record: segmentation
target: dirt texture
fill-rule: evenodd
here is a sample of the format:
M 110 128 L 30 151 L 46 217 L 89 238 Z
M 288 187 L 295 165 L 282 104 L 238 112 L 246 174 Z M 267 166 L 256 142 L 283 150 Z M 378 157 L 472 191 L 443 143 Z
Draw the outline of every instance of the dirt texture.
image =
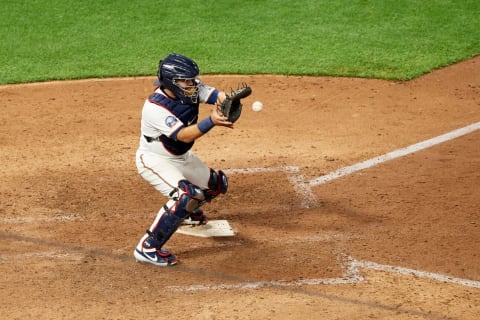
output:
M 253 87 L 253 94 L 244 101 L 244 112 L 233 130 L 218 127 L 197 141 L 193 149 L 210 167 L 227 171 L 230 181 L 229 192 L 203 207 L 211 219 L 227 219 L 237 233 L 233 238 L 199 238 L 176 233 L 167 245 L 181 260 L 176 267 L 162 268 L 135 263 L 133 248 L 166 200 L 137 174 L 134 157 L 139 138 L 141 108 L 146 97 L 153 91 L 153 78 L 104 79 L 0 86 L 0 319 L 330 319 L 478 319 L 480 307 L 480 129 L 464 134 L 320 184 L 318 179 L 333 172 L 445 134 L 480 122 L 480 56 L 407 82 L 344 78 L 280 76 L 203 76 L 204 82 L 227 91 L 245 81 Z M 253 112 L 249 106 L 257 99 L 265 104 L 262 112 Z M 201 117 L 207 115 L 211 107 L 203 105 Z

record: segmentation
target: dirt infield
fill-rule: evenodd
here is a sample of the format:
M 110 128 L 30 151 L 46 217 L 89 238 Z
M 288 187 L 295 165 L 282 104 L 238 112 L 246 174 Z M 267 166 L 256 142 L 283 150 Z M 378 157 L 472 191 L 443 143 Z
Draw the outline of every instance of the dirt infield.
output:
M 134 159 L 139 137 L 140 113 L 144 98 L 152 91 L 153 78 L 95 80 L 0 86 L 0 170 L 2 181 L 0 188 L 0 319 L 289 319 L 477 319 L 480 312 L 480 114 L 480 56 L 406 83 L 364 79 L 279 76 L 204 76 L 205 82 L 226 90 L 248 81 L 254 90 L 235 129 L 216 128 L 196 143 L 194 150 L 210 167 L 225 170 L 230 178 L 230 192 L 204 207 L 211 219 L 227 219 L 238 234 L 231 238 L 204 239 L 175 233 L 167 247 L 179 255 L 180 265 L 168 269 L 136 264 L 131 252 L 165 200 L 137 174 Z M 264 101 L 264 110 L 257 114 L 249 108 L 254 99 Z

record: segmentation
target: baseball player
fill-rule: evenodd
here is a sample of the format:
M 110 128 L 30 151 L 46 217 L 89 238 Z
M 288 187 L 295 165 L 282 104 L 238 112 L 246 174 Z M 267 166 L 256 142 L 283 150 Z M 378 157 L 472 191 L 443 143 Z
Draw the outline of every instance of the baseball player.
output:
M 136 164 L 140 175 L 169 200 L 158 212 L 151 226 L 141 238 L 134 251 L 134 257 L 138 262 L 149 263 L 159 266 L 171 266 L 177 263 L 177 257 L 163 247 L 184 220 L 187 219 L 201 224 L 206 223 L 207 217 L 200 208 L 206 202 L 210 201 L 218 195 L 226 193 L 228 188 L 228 177 L 221 171 L 217 171 L 208 167 L 190 150 L 196 140 L 206 134 L 215 126 L 233 128 L 233 122 L 228 120 L 217 107 L 213 107 L 209 116 L 198 121 L 200 103 L 219 105 L 228 97 L 224 92 L 203 83 L 198 79 L 199 69 L 194 60 L 179 54 L 173 53 L 160 60 L 155 90 L 146 100 L 143 106 L 141 122 L 141 135 L 138 149 L 136 153 Z

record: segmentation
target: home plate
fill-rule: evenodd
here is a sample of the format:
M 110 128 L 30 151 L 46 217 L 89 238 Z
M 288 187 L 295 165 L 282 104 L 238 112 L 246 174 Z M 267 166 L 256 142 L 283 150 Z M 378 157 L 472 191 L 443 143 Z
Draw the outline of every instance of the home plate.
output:
M 232 228 L 227 220 L 210 220 L 204 225 L 183 225 L 178 228 L 176 232 L 182 234 L 200 237 L 221 237 L 234 236 L 235 234 Z

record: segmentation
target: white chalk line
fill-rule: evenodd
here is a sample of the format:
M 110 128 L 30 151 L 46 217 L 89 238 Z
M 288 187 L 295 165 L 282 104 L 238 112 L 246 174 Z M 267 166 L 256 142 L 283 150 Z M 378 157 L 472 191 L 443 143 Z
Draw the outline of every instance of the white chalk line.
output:
M 314 207 L 318 206 L 318 201 L 309 184 L 305 183 L 305 179 L 303 175 L 290 175 L 292 174 L 286 176 L 293 187 L 295 192 L 300 196 L 301 201 L 300 206 L 303 208 L 307 208 Z
M 303 175 L 299 174 L 299 167 L 295 166 L 287 166 L 264 168 L 249 168 L 227 169 L 224 173 L 235 174 L 246 174 L 268 172 L 285 172 L 289 181 L 293 186 L 296 192 L 302 196 L 302 207 L 308 207 L 316 204 L 317 200 L 311 189 L 313 187 L 358 171 L 374 166 L 383 162 L 407 155 L 462 136 L 480 129 L 480 121 L 471 125 L 450 132 L 428 140 L 367 160 L 357 164 L 339 169 L 329 174 L 316 178 L 306 183 Z M 190 291 L 201 290 L 237 288 L 255 288 L 269 286 L 291 286 L 325 284 L 332 284 L 351 283 L 363 281 L 363 277 L 359 275 L 356 269 L 360 268 L 391 272 L 407 275 L 414 275 L 421 278 L 427 278 L 439 281 L 473 287 L 480 288 L 480 282 L 465 279 L 461 279 L 412 269 L 378 264 L 373 262 L 354 260 L 352 259 L 347 268 L 347 272 L 346 277 L 340 278 L 313 279 L 290 282 L 281 281 L 261 282 L 249 282 L 245 284 L 228 284 L 209 286 L 202 285 L 186 287 L 192 289 L 180 289 Z M 21 223 L 41 221 L 71 221 L 80 219 L 76 216 L 61 215 L 63 216 L 45 217 L 24 217 L 6 218 L 0 219 L 0 222 L 9 223 Z M 62 258 L 66 255 L 56 255 L 49 253 L 38 253 L 34 254 L 23 254 L 23 257 L 27 258 L 32 255 L 39 257 Z M 183 287 L 170 287 L 172 289 Z M 0 256 L 0 260 L 6 257 Z
M 299 174 L 300 170 L 298 166 L 281 166 L 277 167 L 273 167 L 265 168 L 260 167 L 254 168 L 246 168 L 228 169 L 223 171 L 227 174 L 252 174 L 257 173 L 280 172 L 284 172 L 286 175 L 289 182 L 293 187 L 295 192 L 300 196 L 301 202 L 300 206 L 303 208 L 307 208 L 314 207 L 318 205 L 318 201 L 309 184 L 305 182 L 305 177 L 301 174 Z
M 4 254 L 0 255 L 0 263 L 4 262 L 15 261 L 37 261 L 40 259 L 44 259 L 49 260 L 53 259 L 74 261 L 78 261 L 84 258 L 85 256 L 84 254 L 74 253 L 62 253 L 50 251 L 46 251 L 44 252 L 34 252 L 15 254 Z
M 401 267 L 395 266 L 383 265 L 376 263 L 368 261 L 356 260 L 358 261 L 353 261 L 353 267 L 357 266 L 362 268 L 374 270 L 413 276 L 420 278 L 424 278 L 434 280 L 441 282 L 456 284 L 458 285 L 476 288 L 480 288 L 480 281 L 471 280 L 458 278 L 445 275 L 422 271 Z
M 283 172 L 287 175 L 287 179 L 301 199 L 301 208 L 308 208 L 318 206 L 318 200 L 311 188 L 335 179 L 351 174 L 358 171 L 372 167 L 381 163 L 413 153 L 433 146 L 462 136 L 480 129 L 480 121 L 470 125 L 413 145 L 387 153 L 383 155 L 349 166 L 341 168 L 328 174 L 313 179 L 305 183 L 305 177 L 300 173 L 300 168 L 297 166 L 257 167 L 253 168 L 237 168 L 223 170 L 227 174 L 249 174 L 271 172 Z M 7 223 L 20 223 L 42 221 L 71 221 L 78 220 L 78 217 L 71 215 L 62 215 L 64 216 L 46 217 L 29 217 L 7 218 L 0 218 L 0 222 Z
M 401 149 L 396 150 L 380 156 L 375 157 L 353 165 L 341 168 L 333 172 L 313 179 L 305 183 L 305 177 L 301 174 L 298 166 L 282 166 L 266 168 L 261 167 L 251 168 L 240 168 L 223 170 L 228 174 L 249 174 L 271 172 L 284 172 L 287 176 L 289 183 L 293 186 L 294 190 L 301 198 L 301 208 L 308 208 L 318 206 L 318 201 L 312 189 L 314 187 L 361 170 L 369 168 L 387 161 L 407 155 L 462 136 L 480 129 L 480 121 L 468 126 L 454 130 L 445 134 L 417 143 Z
M 30 216 L 20 217 L 4 218 L 0 218 L 0 223 L 17 224 L 22 223 L 45 222 L 67 222 L 71 221 L 80 220 L 80 217 L 76 215 L 57 215 L 53 216 Z
M 364 276 L 360 273 L 359 269 L 369 269 L 419 278 L 434 280 L 445 283 L 476 288 L 480 288 L 480 281 L 476 281 L 458 278 L 440 274 L 394 266 L 378 264 L 373 262 L 361 260 L 356 260 L 347 256 L 344 277 L 332 278 L 306 279 L 291 281 L 284 281 L 280 280 L 274 281 L 247 281 L 242 283 L 226 284 L 199 285 L 177 286 L 167 286 L 166 288 L 173 291 L 191 292 L 196 291 L 221 290 L 235 289 L 240 290 L 253 289 L 257 289 L 269 287 L 293 287 L 304 286 L 327 285 L 353 284 L 365 281 Z
M 480 129 L 480 122 L 478 122 L 473 124 L 450 132 L 416 144 L 400 149 L 391 152 L 356 164 L 351 166 L 344 167 L 326 175 L 314 179 L 309 182 L 310 187 L 317 186 L 352 173 L 377 165 L 383 162 L 404 156 L 436 145 L 462 136 Z
M 222 170 L 227 174 L 250 174 L 254 173 L 273 172 L 278 172 L 295 173 L 299 172 L 299 167 L 297 166 L 279 166 L 275 167 L 267 167 L 245 168 L 238 168 Z

